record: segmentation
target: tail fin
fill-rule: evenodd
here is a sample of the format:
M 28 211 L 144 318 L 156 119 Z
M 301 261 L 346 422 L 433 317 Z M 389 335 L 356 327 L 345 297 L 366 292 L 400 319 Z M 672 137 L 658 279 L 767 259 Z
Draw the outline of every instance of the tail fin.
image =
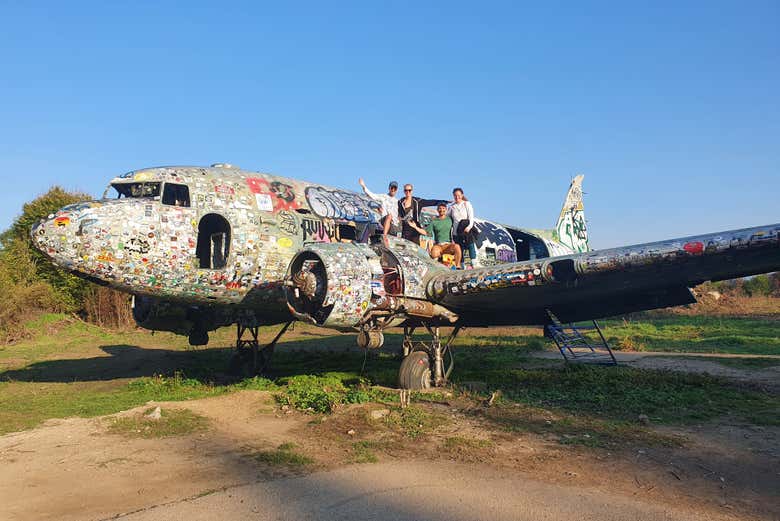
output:
M 584 210 L 582 192 L 582 182 L 585 175 L 579 174 L 572 181 L 555 228 L 559 242 L 576 252 L 584 252 L 589 250 L 587 229 L 584 214 Z

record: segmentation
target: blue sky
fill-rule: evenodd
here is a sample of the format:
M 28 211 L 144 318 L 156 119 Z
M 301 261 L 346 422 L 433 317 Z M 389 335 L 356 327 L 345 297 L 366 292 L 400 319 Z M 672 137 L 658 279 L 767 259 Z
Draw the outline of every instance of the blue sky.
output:
M 8 184 L 0 194 L 0 228 L 7 228 L 24 203 L 55 184 L 100 195 L 111 176 L 151 165 L 226 163 L 357 190 L 360 175 L 377 191 L 391 179 L 414 183 L 419 196 L 441 196 L 462 185 L 480 217 L 530 227 L 552 227 L 572 175 L 585 173 L 586 208 L 592 247 L 601 248 L 780 221 L 780 2 L 716 2 L 466 2 L 285 2 L 265 3 L 95 2 L 22 3 L 0 1 L 0 177 Z

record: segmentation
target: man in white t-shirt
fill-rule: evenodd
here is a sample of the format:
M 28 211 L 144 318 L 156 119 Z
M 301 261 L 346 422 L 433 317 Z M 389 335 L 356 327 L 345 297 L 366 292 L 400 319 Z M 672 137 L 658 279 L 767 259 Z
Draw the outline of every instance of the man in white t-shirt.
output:
M 399 234 L 401 228 L 398 211 L 398 201 L 396 198 L 398 188 L 398 184 L 395 180 L 389 183 L 387 194 L 376 194 L 370 191 L 366 186 L 364 180 L 360 177 L 359 182 L 365 194 L 373 200 L 381 204 L 381 223 L 383 231 L 385 228 L 385 221 L 390 218 L 390 223 L 389 234 L 396 236 Z

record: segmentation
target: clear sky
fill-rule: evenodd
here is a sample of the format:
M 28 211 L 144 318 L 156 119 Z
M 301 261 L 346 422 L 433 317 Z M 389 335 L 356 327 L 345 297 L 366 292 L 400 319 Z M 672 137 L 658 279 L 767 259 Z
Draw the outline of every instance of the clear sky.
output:
M 0 229 L 7 228 L 24 203 L 55 184 L 100 195 L 111 177 L 145 166 L 224 163 L 357 190 L 360 175 L 375 191 L 383 190 L 390 179 L 414 183 L 418 196 L 447 196 L 453 186 L 462 186 L 481 217 L 529 227 L 553 227 L 571 176 L 584 172 L 585 204 L 592 247 L 601 248 L 780 221 L 780 5 L 779 1 L 627 2 L 295 2 L 0 2 L 0 179 Z

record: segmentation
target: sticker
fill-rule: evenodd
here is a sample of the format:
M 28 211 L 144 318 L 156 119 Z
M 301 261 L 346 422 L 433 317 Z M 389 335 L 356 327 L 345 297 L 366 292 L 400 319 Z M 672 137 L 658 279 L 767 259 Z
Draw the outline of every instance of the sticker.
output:
M 293 243 L 292 239 L 291 239 L 287 237 L 281 237 L 276 241 L 279 246 L 284 248 L 288 248 L 292 247 Z
M 684 245 L 683 248 L 685 251 L 691 254 L 701 254 L 704 248 L 703 242 L 689 242 Z
M 255 194 L 258 209 L 264 211 L 273 211 L 273 203 L 270 195 L 263 193 Z

